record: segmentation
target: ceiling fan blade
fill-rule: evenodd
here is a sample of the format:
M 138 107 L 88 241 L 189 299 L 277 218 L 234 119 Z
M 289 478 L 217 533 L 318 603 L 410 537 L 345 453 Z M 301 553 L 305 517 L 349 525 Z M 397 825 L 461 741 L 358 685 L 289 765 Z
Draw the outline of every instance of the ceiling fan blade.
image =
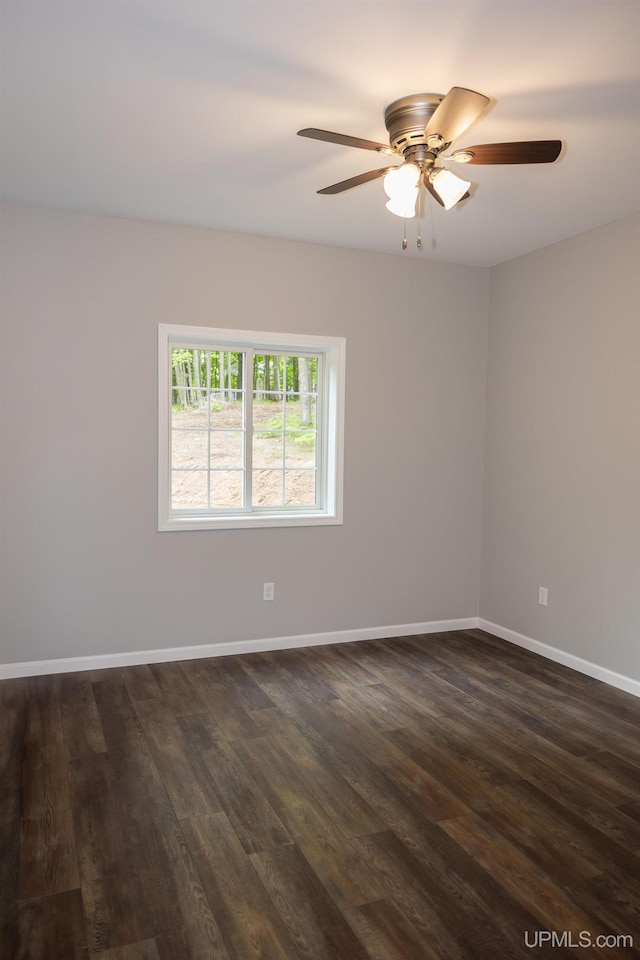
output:
M 463 161 L 473 164 L 514 164 L 545 163 L 554 162 L 559 155 L 562 148 L 562 141 L 556 140 L 543 140 L 539 141 L 528 141 L 499 143 L 475 145 L 452 153 L 452 159 L 457 160 L 456 153 L 465 155 Z M 467 159 L 468 154 L 472 154 L 471 159 Z
M 445 143 L 450 143 L 464 133 L 483 112 L 490 102 L 489 98 L 477 92 L 461 87 L 453 87 L 443 99 L 430 118 L 425 129 L 425 136 L 440 135 Z
M 318 194 L 335 194 L 343 192 L 357 186 L 379 178 L 383 176 L 390 170 L 396 167 L 390 166 L 370 171 L 334 184 L 317 191 Z
M 389 145 L 320 129 L 314 128 L 306 128 L 297 132 L 297 135 L 304 137 L 358 148 L 376 151 L 390 151 Z

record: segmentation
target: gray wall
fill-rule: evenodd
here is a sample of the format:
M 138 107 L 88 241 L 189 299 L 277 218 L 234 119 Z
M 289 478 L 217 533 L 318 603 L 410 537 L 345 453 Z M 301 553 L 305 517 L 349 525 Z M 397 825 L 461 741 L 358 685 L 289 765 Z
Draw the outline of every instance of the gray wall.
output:
M 407 624 L 476 616 L 640 681 L 640 270 L 640 216 L 606 226 L 487 271 L 267 239 L 96 217 L 7 203 L 3 209 L 2 359 L 0 455 L 2 459 L 1 661 L 11 663 Z M 158 534 L 156 527 L 156 326 L 159 321 L 347 336 L 345 523 L 341 527 Z M 372 374 L 383 381 L 385 402 L 372 405 L 369 391 Z M 277 600 L 266 604 L 260 598 L 264 580 L 276 581 Z M 538 606 L 538 586 L 549 587 L 549 607 Z M 487 416 L 482 533 L 485 379 Z M 487 318 L 490 314 L 489 373 L 486 379 Z
M 295 635 L 476 616 L 478 608 L 488 293 L 488 271 L 238 235 L 66 213 L 8 203 L 3 209 L 2 414 L 2 659 L 7 663 Z M 345 335 L 347 340 L 345 523 L 338 527 L 174 533 L 156 532 L 156 335 L 158 322 Z M 276 583 L 276 602 L 262 602 L 262 582 Z
M 487 620 L 640 681 L 640 216 L 633 216 L 494 268 L 491 277 L 487 423 L 480 615 Z M 549 588 L 548 607 L 538 606 L 538 586 Z

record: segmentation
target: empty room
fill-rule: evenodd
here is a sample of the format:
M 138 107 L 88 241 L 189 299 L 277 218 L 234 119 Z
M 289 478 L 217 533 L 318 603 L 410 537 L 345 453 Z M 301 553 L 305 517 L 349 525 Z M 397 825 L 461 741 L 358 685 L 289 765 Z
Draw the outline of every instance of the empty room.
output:
M 1 0 L 0 730 L 0 957 L 15 960 L 489 960 L 632 958 L 640 948 L 640 509 L 640 3 L 614 0 L 415 2 L 391 0 Z

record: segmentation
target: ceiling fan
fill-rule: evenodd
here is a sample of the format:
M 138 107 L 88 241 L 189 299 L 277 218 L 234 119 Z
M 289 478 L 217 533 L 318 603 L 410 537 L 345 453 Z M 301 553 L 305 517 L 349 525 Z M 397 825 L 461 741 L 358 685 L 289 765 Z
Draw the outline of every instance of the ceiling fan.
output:
M 448 210 L 471 195 L 467 190 L 471 184 L 443 166 L 440 161 L 441 155 L 458 163 L 475 164 L 522 164 L 555 162 L 561 152 L 562 142 L 557 140 L 522 141 L 475 145 L 455 150 L 450 154 L 443 153 L 480 117 L 490 103 L 489 98 L 473 90 L 455 86 L 445 96 L 438 94 L 416 94 L 403 97 L 391 103 L 384 112 L 385 125 L 389 133 L 389 145 L 315 128 L 306 128 L 297 132 L 300 136 L 378 152 L 383 155 L 402 158 L 403 163 L 378 168 L 321 189 L 318 194 L 337 194 L 382 177 L 389 200 L 386 208 L 404 218 L 415 217 L 416 205 L 422 184 L 439 204 Z

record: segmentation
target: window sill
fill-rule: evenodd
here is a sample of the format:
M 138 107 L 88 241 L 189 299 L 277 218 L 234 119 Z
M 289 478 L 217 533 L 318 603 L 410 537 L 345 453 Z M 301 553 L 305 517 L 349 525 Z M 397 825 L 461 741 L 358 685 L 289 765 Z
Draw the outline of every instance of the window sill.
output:
M 246 529 L 288 527 L 318 526 L 323 525 L 339 525 L 343 523 L 342 517 L 335 514 L 317 513 L 301 513 L 294 514 L 280 514 L 274 513 L 258 515 L 205 517 L 197 516 L 172 517 L 160 521 L 158 525 L 159 532 Z

